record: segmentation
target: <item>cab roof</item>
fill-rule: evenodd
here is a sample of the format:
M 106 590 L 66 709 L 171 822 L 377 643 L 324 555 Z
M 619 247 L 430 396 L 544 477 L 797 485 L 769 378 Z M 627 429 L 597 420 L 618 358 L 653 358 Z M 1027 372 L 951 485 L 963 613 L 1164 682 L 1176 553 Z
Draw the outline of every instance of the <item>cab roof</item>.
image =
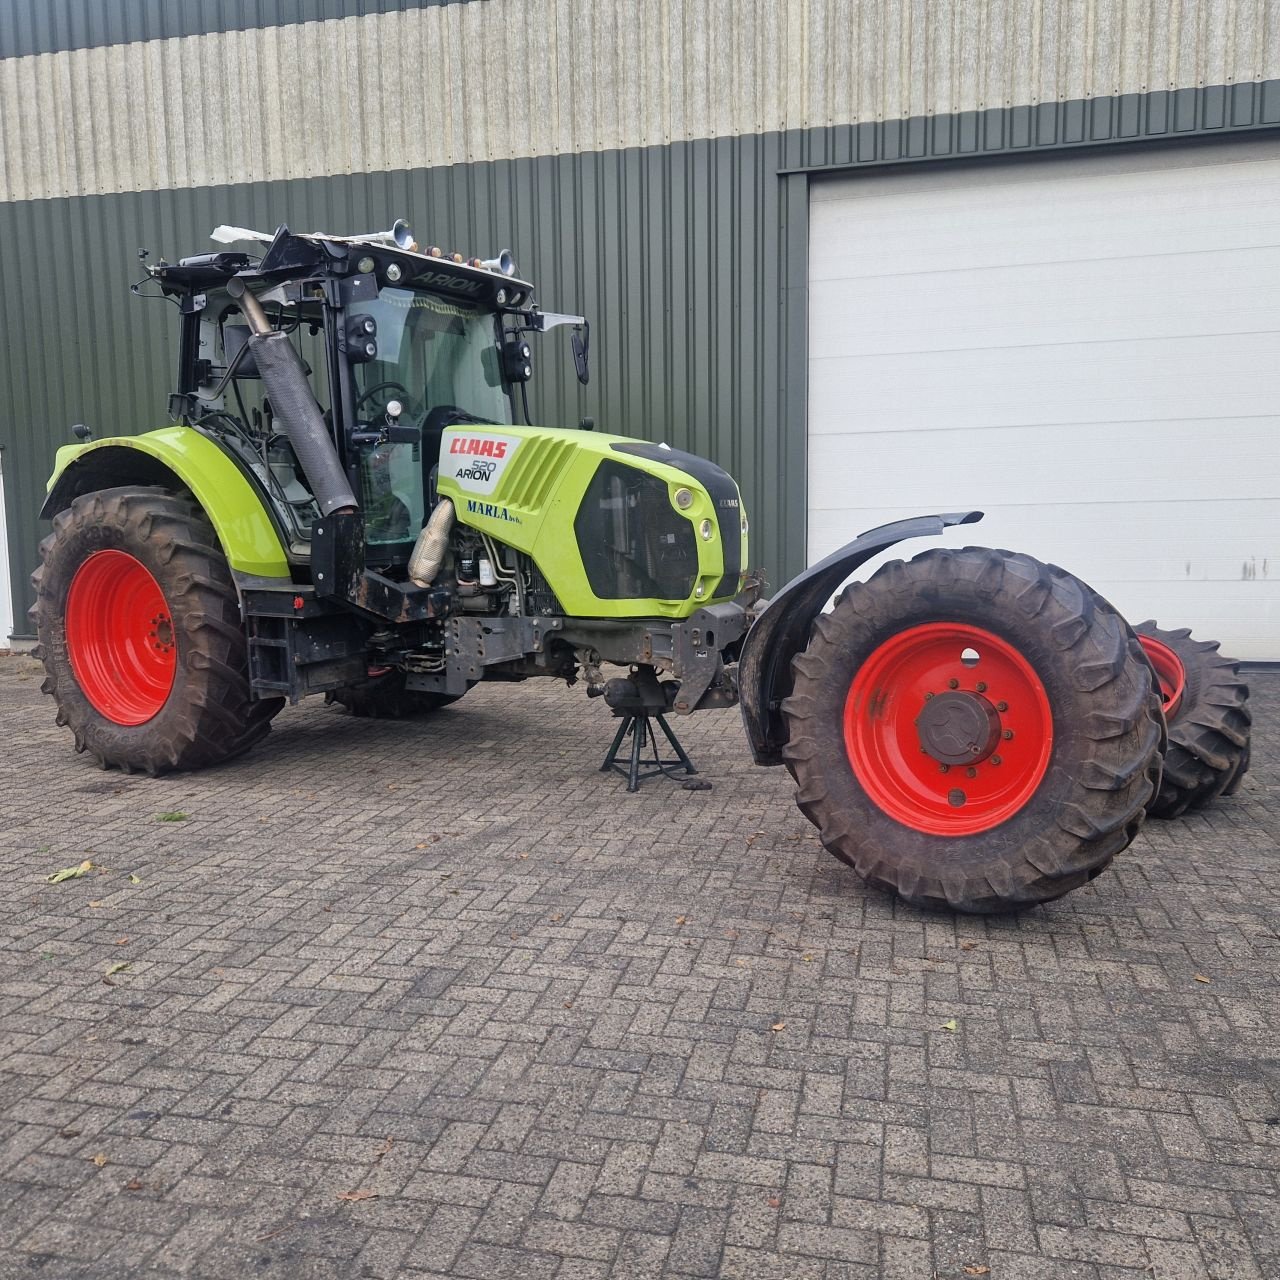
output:
M 375 276 L 378 285 L 425 288 L 489 307 L 522 307 L 532 302 L 533 284 L 473 262 L 459 262 L 450 257 L 387 243 L 319 234 L 298 234 L 281 225 L 259 260 L 242 251 L 223 251 L 183 258 L 176 264 L 159 263 L 148 270 L 168 290 L 186 292 L 223 285 L 236 275 L 277 285 L 293 279 L 313 279 L 318 276 L 355 277 L 363 272 Z M 370 273 L 366 261 L 374 264 Z

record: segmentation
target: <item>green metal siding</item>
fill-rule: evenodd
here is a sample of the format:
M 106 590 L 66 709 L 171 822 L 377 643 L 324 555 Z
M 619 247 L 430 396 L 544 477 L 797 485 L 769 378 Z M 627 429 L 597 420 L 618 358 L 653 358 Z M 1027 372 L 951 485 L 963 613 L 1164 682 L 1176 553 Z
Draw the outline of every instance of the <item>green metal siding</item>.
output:
M 575 425 L 585 413 L 602 429 L 664 441 L 715 459 L 740 478 L 752 518 L 753 564 L 796 564 L 803 534 L 803 419 L 787 415 L 782 300 L 804 284 L 805 257 L 794 253 L 795 228 L 783 218 L 785 139 L 777 134 L 644 149 L 245 186 L 0 204 L 0 313 L 13 363 L 0 380 L 0 444 L 5 445 L 17 631 L 31 599 L 26 577 L 36 558 L 37 512 L 55 446 L 69 440 L 69 424 L 83 420 L 100 436 L 163 426 L 176 354 L 176 315 L 166 303 L 131 297 L 126 286 L 142 274 L 135 253 L 140 244 L 171 258 L 211 247 L 206 236 L 216 223 L 373 231 L 407 215 L 422 241 L 486 255 L 509 246 L 547 308 L 585 313 L 592 319 L 592 383 L 579 387 L 563 330 L 540 340 L 530 406 L 536 421 Z
M 739 478 L 752 521 L 752 561 L 779 583 L 804 563 L 808 216 L 808 170 L 1039 152 L 1046 149 L 1249 131 L 1280 124 L 1280 83 L 1268 82 L 920 119 L 687 142 L 664 146 L 258 184 L 0 204 L 0 310 L 8 362 L 0 368 L 0 445 L 5 446 L 9 538 L 18 633 L 31 597 L 26 577 L 36 558 L 37 512 L 54 449 L 74 421 L 88 421 L 100 436 L 162 426 L 176 352 L 176 325 L 164 302 L 135 300 L 126 285 L 141 274 L 135 254 L 139 244 L 171 258 L 211 247 L 205 236 L 219 221 L 270 227 L 282 219 L 301 229 L 374 230 L 406 215 L 423 242 L 485 254 L 510 246 L 548 308 L 584 312 L 593 322 L 593 382 L 583 390 L 573 377 L 566 339 L 555 334 L 542 341 L 531 399 L 535 420 L 571 424 L 590 413 L 602 429 L 667 442 L 712 458 Z

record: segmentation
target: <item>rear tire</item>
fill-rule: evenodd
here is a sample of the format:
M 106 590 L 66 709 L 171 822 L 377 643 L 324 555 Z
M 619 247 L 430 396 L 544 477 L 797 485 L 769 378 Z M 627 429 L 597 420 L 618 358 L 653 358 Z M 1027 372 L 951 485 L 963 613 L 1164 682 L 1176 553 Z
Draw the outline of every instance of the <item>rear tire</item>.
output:
M 155 773 L 204 767 L 239 755 L 264 738 L 284 699 L 252 699 L 247 670 L 247 646 L 235 585 L 214 530 L 196 503 L 159 487 L 124 487 L 85 494 L 53 518 L 53 532 L 40 544 L 41 565 L 31 577 L 37 596 L 33 610 L 46 677 L 42 687 L 58 703 L 57 722 L 72 729 L 77 750 L 90 752 L 102 766 Z
M 1009 552 L 971 548 L 929 551 L 909 562 L 888 563 L 865 584 L 853 584 L 815 625 L 808 648 L 793 661 L 793 690 L 781 705 L 790 734 L 783 756 L 798 785 L 797 803 L 819 829 L 825 847 L 869 882 L 919 906 L 982 913 L 1014 910 L 1055 899 L 1095 877 L 1132 840 L 1159 785 L 1164 725 L 1151 671 L 1128 624 L 1101 597 L 1063 570 Z M 946 763 L 947 753 L 972 763 Z
M 360 718 L 404 718 L 433 712 L 458 701 L 461 696 L 425 691 L 406 691 L 406 674 L 399 670 L 391 670 L 360 685 L 346 686 L 325 694 L 326 704 L 341 706 L 347 713 Z
M 1189 629 L 1161 630 L 1152 619 L 1136 625 L 1135 630 L 1148 647 L 1148 656 L 1160 676 L 1166 699 L 1181 683 L 1175 702 L 1165 708 L 1169 740 L 1161 786 L 1148 811 L 1155 817 L 1170 818 L 1204 807 L 1219 796 L 1233 794 L 1240 785 L 1249 763 L 1251 715 L 1248 705 L 1248 684 L 1240 678 L 1237 662 L 1218 653 L 1219 643 L 1193 640 Z

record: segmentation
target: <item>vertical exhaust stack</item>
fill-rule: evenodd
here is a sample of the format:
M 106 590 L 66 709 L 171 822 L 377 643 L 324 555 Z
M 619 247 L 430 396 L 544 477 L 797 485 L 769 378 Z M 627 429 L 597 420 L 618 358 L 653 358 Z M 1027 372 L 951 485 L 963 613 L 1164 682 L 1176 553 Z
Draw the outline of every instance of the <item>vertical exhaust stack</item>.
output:
M 258 299 L 239 278 L 230 280 L 226 290 L 237 303 L 252 331 L 248 340 L 255 361 L 275 411 L 294 450 L 321 513 L 326 517 L 336 512 L 355 512 L 359 506 L 310 388 L 302 361 L 286 334 L 273 330 Z

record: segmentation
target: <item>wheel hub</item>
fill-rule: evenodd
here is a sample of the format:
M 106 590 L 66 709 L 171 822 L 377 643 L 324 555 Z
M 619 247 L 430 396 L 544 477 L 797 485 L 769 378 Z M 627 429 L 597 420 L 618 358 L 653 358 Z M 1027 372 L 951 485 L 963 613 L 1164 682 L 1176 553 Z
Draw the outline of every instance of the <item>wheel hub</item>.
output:
M 1010 641 L 967 622 L 938 621 L 916 625 L 889 636 L 865 658 L 853 676 L 844 710 L 844 744 L 854 776 L 868 797 L 887 815 L 911 829 L 944 837 L 976 835 L 1009 820 L 1032 800 L 1045 776 L 1053 746 L 1053 717 L 1048 695 L 1029 659 Z
M 177 639 L 170 609 L 159 583 L 137 558 L 122 550 L 106 549 L 89 554 L 77 570 L 68 589 L 65 612 L 66 641 L 70 663 L 80 688 L 91 705 L 105 718 L 121 726 L 141 726 L 157 714 L 168 700 L 177 673 Z
M 1148 659 L 1156 673 L 1166 719 L 1172 720 L 1179 708 L 1185 691 L 1186 681 L 1186 671 L 1181 659 L 1173 649 L 1151 636 L 1141 634 L 1137 637 Z
M 940 763 L 950 765 L 976 765 L 992 755 L 1000 741 L 1001 725 L 999 714 L 993 704 L 980 694 L 963 691 L 952 691 L 940 694 L 926 701 L 915 722 L 923 752 Z

